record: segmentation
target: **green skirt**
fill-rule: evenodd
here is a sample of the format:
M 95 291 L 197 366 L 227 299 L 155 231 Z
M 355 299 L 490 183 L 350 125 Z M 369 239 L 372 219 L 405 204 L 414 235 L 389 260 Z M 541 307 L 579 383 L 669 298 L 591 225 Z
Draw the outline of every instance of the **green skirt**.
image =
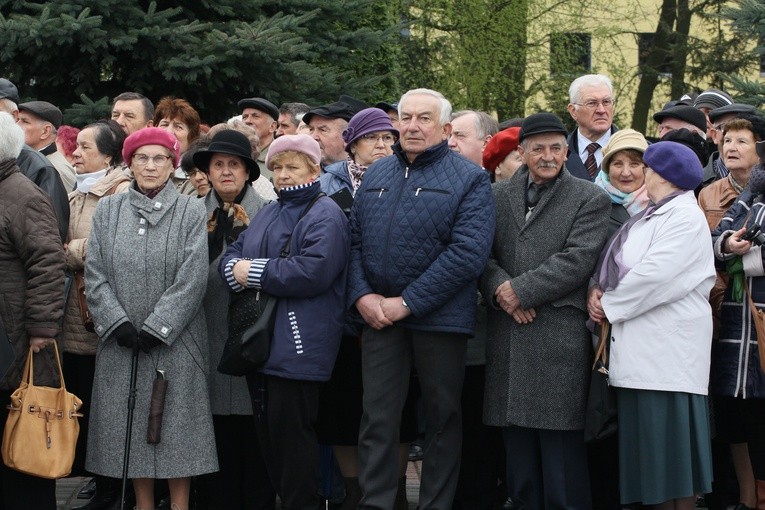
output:
M 712 472 L 709 414 L 706 396 L 686 393 L 617 388 L 620 483 L 621 500 L 623 504 L 640 502 L 649 505 L 711 492 Z

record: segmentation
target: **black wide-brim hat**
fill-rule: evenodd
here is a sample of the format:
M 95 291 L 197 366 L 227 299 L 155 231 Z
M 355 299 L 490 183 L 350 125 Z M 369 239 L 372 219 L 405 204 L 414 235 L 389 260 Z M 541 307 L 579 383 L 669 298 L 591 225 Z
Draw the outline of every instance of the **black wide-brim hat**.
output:
M 205 150 L 201 150 L 194 154 L 193 158 L 194 164 L 197 168 L 207 174 L 209 171 L 210 160 L 215 153 L 227 154 L 237 156 L 243 160 L 248 171 L 248 177 L 247 182 L 251 183 L 260 177 L 260 171 L 256 161 L 252 157 L 252 148 L 250 143 L 245 135 L 235 130 L 227 129 L 216 134 L 209 145 Z

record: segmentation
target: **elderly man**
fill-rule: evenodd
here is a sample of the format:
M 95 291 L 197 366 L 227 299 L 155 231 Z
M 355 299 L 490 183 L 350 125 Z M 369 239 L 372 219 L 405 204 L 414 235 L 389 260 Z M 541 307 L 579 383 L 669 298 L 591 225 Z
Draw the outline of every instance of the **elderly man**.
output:
M 310 135 L 319 143 L 321 150 L 321 163 L 323 167 L 333 163 L 347 159 L 348 155 L 345 150 L 345 143 L 342 137 L 342 133 L 350 120 L 355 114 L 368 107 L 365 103 L 347 95 L 341 95 L 337 102 L 317 107 L 306 113 L 302 120 L 309 128 Z
M 506 449 L 510 497 L 522 508 L 537 509 L 590 509 L 590 498 L 583 430 L 592 354 L 591 336 L 586 327 L 586 295 L 589 279 L 606 239 L 610 204 L 608 196 L 594 184 L 573 177 L 565 165 L 567 149 L 565 128 L 558 117 L 550 113 L 538 113 L 525 118 L 520 131 L 520 152 L 525 163 L 511 179 L 497 183 L 493 188 L 497 211 L 497 225 L 492 254 L 480 283 L 482 293 L 489 306 L 484 422 L 502 428 Z
M 153 127 L 154 105 L 150 100 L 141 94 L 134 92 L 124 92 L 115 97 L 112 102 L 111 119 L 116 121 L 128 135 L 145 127 Z
M 261 175 L 271 180 L 273 174 L 266 166 L 265 162 L 268 150 L 275 137 L 279 115 L 279 109 L 271 102 L 263 98 L 255 97 L 240 100 L 237 104 L 242 114 L 242 121 L 247 125 L 254 128 L 257 132 L 259 140 L 258 150 L 259 154 L 257 162 Z
M 570 173 L 576 177 L 593 181 L 600 169 L 603 157 L 602 149 L 608 142 L 612 133 L 618 130 L 612 123 L 615 100 L 610 79 L 606 75 L 589 74 L 577 78 L 570 84 L 568 111 L 577 125 L 577 129 L 569 135 L 567 140 L 569 151 L 567 162 L 567 167 Z
M 364 496 L 358 508 L 388 510 L 393 509 L 397 488 L 399 427 L 412 365 L 417 369 L 425 412 L 426 434 L 420 500 L 420 509 L 450 509 L 459 471 L 461 436 L 460 398 L 468 337 L 474 333 L 476 309 L 476 283 L 488 257 L 495 220 L 488 173 L 450 150 L 447 143 L 451 105 L 439 92 L 417 88 L 404 94 L 399 102 L 401 141 L 394 146 L 394 155 L 374 163 L 375 172 L 367 173 L 356 195 L 351 215 L 352 243 L 348 294 L 366 323 L 362 336 L 363 412 L 359 442 L 360 483 Z
M 294 102 L 296 103 L 285 103 L 281 105 L 277 122 L 277 127 L 276 136 L 278 137 L 287 134 L 297 134 L 297 130 L 300 123 L 304 116 L 311 108 L 305 103 Z
M 58 128 L 61 126 L 63 118 L 61 111 L 53 104 L 43 101 L 33 101 L 17 105 L 19 110 L 17 124 L 24 130 L 26 144 L 46 156 L 56 169 L 67 192 L 72 191 L 76 182 L 76 174 L 74 169 L 62 154 L 57 151 L 57 147 L 55 142 Z
M 21 172 L 45 192 L 50 197 L 57 220 L 62 242 L 66 240 L 69 221 L 69 206 L 67 192 L 57 171 L 50 161 L 39 152 L 24 144 L 18 157 L 17 162 Z M 0 112 L 10 113 L 17 122 L 19 114 L 19 95 L 16 86 L 7 79 L 0 78 Z
M 684 128 L 699 135 L 702 139 L 706 139 L 706 117 L 701 111 L 691 106 L 682 104 L 677 104 L 673 106 L 666 107 L 653 115 L 653 119 L 658 125 L 658 133 L 660 138 L 664 137 L 668 132 Z
M 462 110 L 453 114 L 451 123 L 452 127 L 448 142 L 449 148 L 460 154 L 481 167 L 483 151 L 489 141 L 498 131 L 498 122 L 485 112 L 469 110 Z

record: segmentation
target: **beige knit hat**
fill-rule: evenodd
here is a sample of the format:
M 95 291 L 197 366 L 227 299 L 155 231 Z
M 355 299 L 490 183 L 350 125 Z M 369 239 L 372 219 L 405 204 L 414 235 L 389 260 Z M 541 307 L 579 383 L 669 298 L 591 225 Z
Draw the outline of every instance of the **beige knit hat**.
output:
M 648 146 L 648 144 L 644 136 L 640 133 L 632 129 L 624 129 L 618 131 L 613 134 L 606 145 L 602 150 L 603 156 L 601 167 L 606 174 L 608 173 L 610 161 L 616 153 L 622 150 L 629 149 L 635 150 L 643 154 Z

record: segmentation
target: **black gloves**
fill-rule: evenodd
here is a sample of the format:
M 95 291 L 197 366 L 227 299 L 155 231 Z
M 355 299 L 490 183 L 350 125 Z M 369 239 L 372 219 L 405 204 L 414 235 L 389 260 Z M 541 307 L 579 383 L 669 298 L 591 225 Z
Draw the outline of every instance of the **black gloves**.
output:
M 144 353 L 148 354 L 151 349 L 156 347 L 162 344 L 162 341 L 148 332 L 142 330 L 138 335 L 138 346 Z
M 149 333 L 143 330 L 139 333 L 130 322 L 124 322 L 115 328 L 112 335 L 120 346 L 130 349 L 136 348 L 140 348 L 143 352 L 148 354 L 150 350 L 162 344 L 161 340 Z
M 132 323 L 128 322 L 124 322 L 115 328 L 112 335 L 120 346 L 131 349 L 138 344 L 139 335 Z

